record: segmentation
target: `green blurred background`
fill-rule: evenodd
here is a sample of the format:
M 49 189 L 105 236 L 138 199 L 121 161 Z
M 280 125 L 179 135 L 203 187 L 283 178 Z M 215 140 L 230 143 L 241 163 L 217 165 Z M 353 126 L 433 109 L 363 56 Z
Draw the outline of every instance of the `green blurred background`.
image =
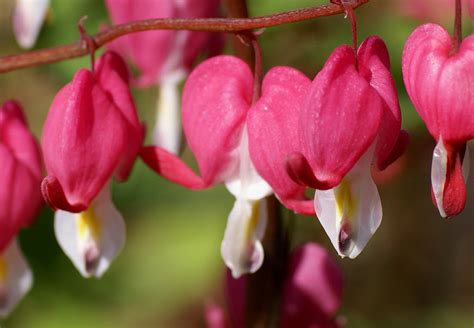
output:
M 203 309 L 208 302 L 223 302 L 222 293 L 224 266 L 220 256 L 220 243 L 233 199 L 222 186 L 206 191 L 192 192 L 164 181 L 138 161 L 129 182 L 114 185 L 114 200 L 127 221 L 128 237 L 125 249 L 100 281 L 83 279 L 58 247 L 53 234 L 53 213 L 45 208 L 34 225 L 21 233 L 21 244 L 35 274 L 34 287 L 2 327 L 198 327 L 204 326 Z M 349 327 L 474 327 L 474 178 L 469 179 L 468 205 L 461 216 L 448 220 L 441 219 L 431 202 L 429 174 L 434 143 L 410 103 L 402 82 L 400 62 L 403 45 L 410 32 L 423 21 L 402 15 L 397 9 L 397 0 L 374 1 L 357 10 L 360 40 L 374 33 L 383 37 L 391 53 L 392 70 L 398 86 L 404 118 L 403 126 L 411 133 L 412 140 L 408 153 L 392 167 L 379 184 L 384 211 L 383 223 L 362 254 L 355 260 L 337 259 L 343 269 L 345 278 L 345 298 L 340 313 L 347 318 Z M 313 77 L 336 46 L 351 40 L 349 25 L 341 15 L 312 21 L 267 29 L 261 38 L 266 69 L 276 65 L 291 65 Z M 89 65 L 88 57 L 45 66 L 26 69 L 0 75 L 0 103 L 12 97 L 22 101 L 34 133 L 39 136 L 50 104 L 57 90 L 71 79 L 77 68 Z M 89 15 L 85 25 L 92 33 L 109 20 L 101 0 L 54 0 L 37 46 L 42 48 L 71 42 L 79 38 L 75 22 L 83 15 Z M 293 245 L 312 239 L 326 246 L 333 256 L 337 256 L 316 218 L 297 217 Z M 249 0 L 250 15 L 262 15 L 322 3 L 314 0 Z M 0 5 L 0 56 L 20 52 L 13 39 L 11 28 L 12 0 L 1 0 Z M 133 90 L 141 117 L 152 128 L 157 89 Z M 466 33 L 472 33 L 472 21 L 465 24 Z M 449 13 L 441 22 L 452 24 Z M 192 157 L 187 151 L 184 156 L 191 161 Z

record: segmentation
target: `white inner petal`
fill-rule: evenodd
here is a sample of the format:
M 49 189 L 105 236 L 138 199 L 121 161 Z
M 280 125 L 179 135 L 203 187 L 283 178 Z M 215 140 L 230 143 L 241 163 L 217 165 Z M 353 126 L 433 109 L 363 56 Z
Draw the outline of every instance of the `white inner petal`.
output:
M 251 201 L 256 201 L 268 196 L 272 193 L 271 187 L 267 184 L 265 180 L 259 176 L 251 160 L 249 152 L 247 127 L 244 125 L 242 132 L 241 139 L 238 151 L 239 151 L 239 168 L 236 175 L 227 179 L 226 184 L 227 189 L 238 199 L 245 199 Z
M 185 77 L 185 72 L 182 70 L 177 70 L 163 76 L 160 82 L 160 87 L 156 113 L 156 120 L 153 135 L 155 145 L 163 148 L 174 154 L 178 154 L 181 143 L 181 133 L 180 105 L 179 84 Z
M 380 225 L 382 217 L 382 209 L 379 194 L 371 176 L 370 163 L 373 156 L 373 151 L 371 150 L 364 155 L 338 186 L 329 190 L 316 190 L 314 203 L 316 212 L 321 223 L 336 250 L 340 256 L 345 257 L 354 258 L 358 256 L 370 239 Z
M 55 213 L 55 232 L 58 242 L 65 253 L 70 259 L 81 275 L 88 278 L 93 276 L 99 278 L 103 275 L 110 265 L 112 261 L 118 254 L 124 246 L 126 235 L 125 223 L 121 215 L 112 203 L 110 196 L 110 190 L 107 185 L 92 203 L 89 209 L 80 213 L 72 213 L 60 210 Z
M 447 170 L 447 152 L 444 146 L 443 140 L 441 136 L 434 150 L 433 155 L 431 171 L 431 180 L 432 188 L 437 207 L 441 216 L 446 217 L 447 216 L 444 210 L 443 201 L 444 186 L 445 186 Z
M 33 276 L 31 270 L 22 253 L 19 247 L 16 239 L 13 239 L 0 256 L 0 318 L 4 318 L 8 316 L 18 303 L 31 288 L 33 281 Z
M 28 49 L 34 46 L 47 12 L 49 5 L 49 0 L 17 0 L 13 16 L 15 36 L 19 45 L 23 48 Z
M 253 273 L 261 267 L 264 257 L 264 253 L 261 241 L 264 235 L 267 221 L 266 200 L 256 201 L 250 201 L 237 199 L 229 216 L 228 221 L 221 247 L 221 253 L 225 263 L 231 269 L 233 277 L 237 278 L 244 274 Z

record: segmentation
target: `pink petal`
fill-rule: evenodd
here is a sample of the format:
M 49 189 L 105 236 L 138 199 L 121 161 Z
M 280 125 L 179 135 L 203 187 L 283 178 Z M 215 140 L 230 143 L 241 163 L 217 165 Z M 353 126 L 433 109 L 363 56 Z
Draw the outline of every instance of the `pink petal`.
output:
M 28 129 L 20 105 L 13 101 L 7 101 L 0 109 L 0 160 L 2 164 L 2 170 L 0 170 L 0 178 L 2 185 L 0 192 L 0 205 L 2 209 L 0 216 L 0 252 L 6 247 L 21 228 L 31 224 L 42 202 L 40 190 L 41 174 L 41 162 L 38 143 Z
M 337 325 L 333 322 L 333 318 L 341 304 L 342 300 L 343 283 L 342 274 L 335 262 L 329 255 L 325 249 L 314 243 L 308 243 L 293 252 L 290 259 L 288 275 L 284 285 L 282 301 L 282 308 L 281 327 L 336 327 Z
M 458 52 L 453 54 L 453 47 L 451 37 L 441 26 L 433 24 L 426 24 L 416 29 L 408 39 L 405 45 L 402 64 L 404 81 L 409 95 L 416 109 L 424 121 L 433 137 L 437 140 L 441 136 L 446 143 L 459 144 L 474 138 L 474 116 L 471 109 L 474 108 L 474 89 L 471 82 L 474 75 L 474 36 L 470 36 L 464 39 Z
M 49 197 L 48 202 L 58 208 L 70 211 L 77 211 L 88 207 L 91 201 L 99 192 L 115 171 L 128 144 L 127 123 L 121 112 L 115 105 L 112 100 L 97 82 L 91 72 L 82 69 L 77 72 L 72 81 L 60 90 L 53 102 L 44 127 L 42 141 L 44 156 L 49 178 L 45 179 L 43 185 L 44 194 Z M 55 200 L 54 196 L 61 194 L 65 195 L 66 205 L 61 198 Z M 58 182 L 50 185 L 51 180 Z
M 253 84 L 253 77 L 248 65 L 236 57 L 228 56 L 219 56 L 210 59 L 199 65 L 190 75 L 185 85 L 183 93 L 182 109 L 183 129 L 189 145 L 197 160 L 203 178 L 207 185 L 223 181 L 238 169 L 238 148 L 242 130 L 251 101 Z
M 397 91 L 394 81 L 390 72 L 390 61 L 388 51 L 385 44 L 382 39 L 373 36 L 366 39 L 361 45 L 358 50 L 359 70 L 369 83 L 378 93 L 385 103 L 375 154 L 378 167 L 382 168 L 395 147 L 399 138 L 401 125 L 401 115 Z M 403 141 L 408 140 L 403 136 Z
M 127 140 L 128 144 L 125 149 L 121 163 L 116 174 L 118 180 L 123 181 L 127 179 L 129 175 L 142 144 L 145 133 L 145 128 L 139 120 L 133 99 L 129 87 L 129 77 L 127 68 L 120 56 L 110 51 L 103 54 L 97 63 L 95 69 L 97 80 L 107 95 L 112 98 L 113 103 L 118 107 L 127 123 Z
M 6 101 L 0 111 L 1 140 L 13 153 L 14 155 L 21 163 L 29 168 L 32 175 L 36 178 L 41 179 L 42 171 L 41 173 L 42 164 L 40 151 L 38 143 L 36 139 L 29 130 L 20 104 L 14 101 Z
M 317 181 L 318 189 L 329 189 L 337 185 L 346 174 L 374 141 L 378 133 L 384 108 L 383 100 L 356 69 L 356 62 L 353 50 L 348 46 L 340 46 L 330 56 L 322 70 L 316 77 L 311 86 L 307 99 L 300 116 L 301 141 L 304 154 L 312 168 Z
M 40 184 L 40 179 L 33 176 L 28 167 L 20 162 L 5 145 L 0 144 L 0 159 L 2 162 L 2 170 L 0 170 L 0 178 L 2 182 L 2 187 L 0 190 L 0 206 L 2 206 L 2 212 L 0 215 L 0 224 L 2 227 L 0 234 L 0 251 L 4 249 L 21 228 L 30 224 L 41 203 Z
M 149 86 L 155 84 L 158 80 L 164 65 L 171 51 L 173 44 L 173 40 L 176 36 L 176 31 L 162 30 L 160 31 L 149 31 L 131 34 L 118 39 L 111 44 L 110 49 L 117 51 L 125 57 L 129 59 L 137 66 L 141 73 L 139 80 L 140 86 Z M 106 0 L 106 5 L 114 24 L 120 24 L 142 19 L 175 17 L 176 11 L 174 1 L 146 1 L 124 0 Z
M 206 184 L 201 177 L 194 173 L 180 158 L 164 149 L 157 147 L 149 146 L 141 149 L 140 154 L 143 161 L 152 169 L 157 173 L 166 179 L 190 189 L 203 189 L 209 187 L 209 184 Z
M 297 184 L 290 178 L 285 168 L 287 156 L 292 153 L 300 150 L 298 135 L 298 119 L 301 108 L 311 83 L 309 79 L 301 73 L 289 67 L 276 67 L 269 71 L 265 77 L 262 88 L 262 95 L 258 102 L 250 110 L 248 116 L 249 149 L 252 160 L 258 172 L 270 185 L 284 205 L 300 213 L 315 215 L 311 200 L 307 200 L 304 194 L 305 187 Z

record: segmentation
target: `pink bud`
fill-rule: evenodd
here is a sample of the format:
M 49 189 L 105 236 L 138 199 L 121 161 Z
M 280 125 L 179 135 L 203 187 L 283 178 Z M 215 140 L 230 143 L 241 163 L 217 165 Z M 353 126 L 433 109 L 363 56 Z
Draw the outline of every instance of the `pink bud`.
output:
M 425 123 L 429 131 L 438 143 L 433 156 L 432 177 L 432 186 L 435 203 L 443 217 L 457 215 L 464 209 L 466 198 L 466 189 L 465 182 L 467 178 L 468 168 L 466 152 L 466 142 L 474 138 L 474 91 L 472 80 L 474 73 L 474 36 L 469 36 L 461 43 L 459 50 L 455 49 L 451 37 L 441 26 L 433 24 L 427 24 L 417 28 L 411 35 L 407 41 L 404 49 L 402 66 L 405 85 L 415 108 Z
M 85 69 L 78 70 L 72 81 L 60 90 L 53 102 L 44 127 L 42 144 L 48 175 L 42 183 L 43 194 L 52 207 L 78 213 L 88 208 L 91 202 L 115 173 L 122 180 L 127 177 L 143 139 L 143 129 L 138 119 L 128 88 L 128 76 L 121 58 L 112 53 L 105 53 L 97 64 L 95 74 Z
M 294 251 L 291 255 L 289 266 L 288 276 L 284 284 L 282 303 L 282 308 L 281 327 L 322 327 L 320 328 L 338 327 L 334 321 L 334 317 L 342 302 L 343 282 L 342 274 L 335 262 L 329 255 L 325 249 L 314 243 L 308 243 Z
M 0 192 L 0 203 L 3 209 L 0 218 L 1 231 L 0 236 L 0 251 L 1 254 L 20 229 L 31 224 L 42 202 L 40 189 L 41 179 L 41 156 L 38 144 L 34 137 L 28 129 L 20 104 L 14 101 L 6 101 L 0 109 L 0 159 L 2 163 L 1 178 L 3 185 Z

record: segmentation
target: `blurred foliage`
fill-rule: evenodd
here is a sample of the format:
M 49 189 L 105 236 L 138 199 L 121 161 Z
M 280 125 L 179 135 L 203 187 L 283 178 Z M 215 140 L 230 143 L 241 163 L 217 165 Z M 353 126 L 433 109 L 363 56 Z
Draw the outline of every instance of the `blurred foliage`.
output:
M 21 243 L 35 275 L 35 285 L 31 292 L 5 323 L 6 327 L 192 327 L 203 326 L 203 308 L 206 302 L 222 298 L 222 275 L 224 268 L 220 255 L 220 242 L 232 200 L 223 186 L 200 192 L 192 192 L 164 181 L 138 162 L 129 182 L 114 186 L 114 200 L 128 223 L 128 241 L 123 252 L 100 281 L 84 280 L 57 246 L 53 233 L 52 211 L 44 208 L 35 225 L 21 233 Z M 401 16 L 394 8 L 397 0 L 371 2 L 357 11 L 360 41 L 369 35 L 378 34 L 384 38 L 391 54 L 392 70 L 398 86 L 404 118 L 404 126 L 413 135 L 409 153 L 393 166 L 389 181 L 379 186 L 384 208 L 384 222 L 363 253 L 355 260 L 338 260 L 344 270 L 346 284 L 344 305 L 340 313 L 347 317 L 349 327 L 470 327 L 474 326 L 474 184 L 471 176 L 468 205 L 463 214 L 454 219 L 442 220 L 430 201 L 429 176 L 431 154 L 434 144 L 412 106 L 403 87 L 400 64 L 403 45 L 409 34 L 420 22 Z M 350 42 L 349 25 L 341 15 L 267 29 L 261 38 L 266 69 L 278 65 L 294 66 L 313 78 L 335 46 Z M 0 101 L 17 97 L 24 105 L 33 131 L 39 136 L 49 106 L 57 90 L 69 81 L 78 67 L 90 65 L 87 57 L 0 75 Z M 53 0 L 51 10 L 36 47 L 40 48 L 73 42 L 78 38 L 76 23 L 80 17 L 87 15 L 86 27 L 91 32 L 97 31 L 102 24 L 109 24 L 102 0 Z M 326 236 L 315 218 L 299 217 L 295 220 L 296 231 L 293 242 L 296 245 L 308 240 L 315 240 L 324 245 L 336 256 Z M 315 0 L 248 0 L 252 15 L 261 15 L 323 3 Z M 13 0 L 0 2 L 0 55 L 20 52 L 13 40 L 10 24 L 10 15 Z M 156 89 L 133 90 L 140 114 L 151 128 L 153 120 Z M 465 25 L 467 34 L 472 24 Z M 185 158 L 192 159 L 188 151 Z

